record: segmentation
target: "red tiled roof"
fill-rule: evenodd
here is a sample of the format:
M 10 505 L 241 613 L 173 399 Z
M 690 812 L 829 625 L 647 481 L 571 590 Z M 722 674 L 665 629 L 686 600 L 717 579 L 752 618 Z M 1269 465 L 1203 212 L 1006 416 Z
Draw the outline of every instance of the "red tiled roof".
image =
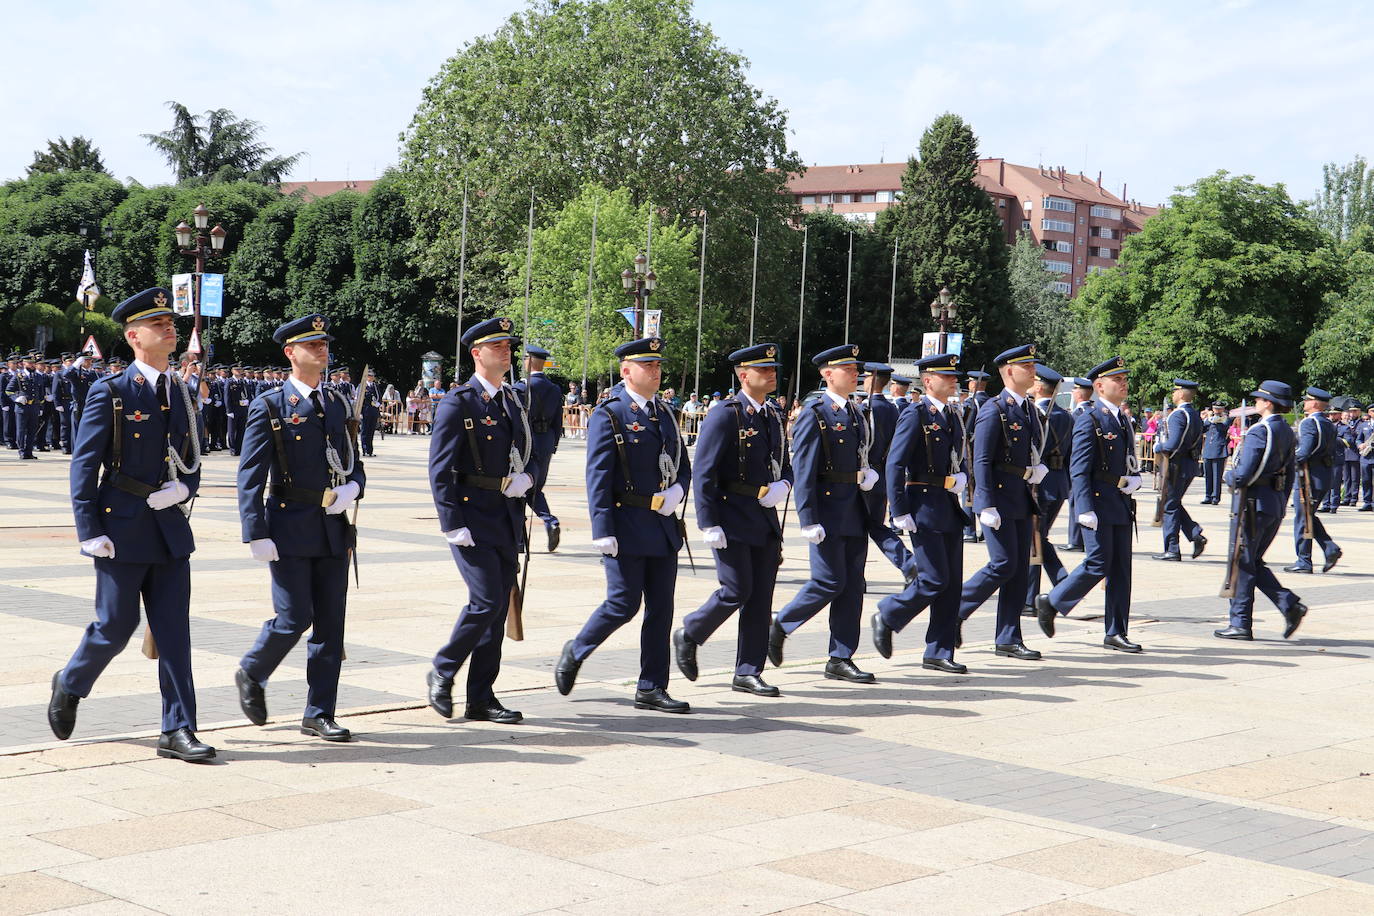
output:
M 907 166 L 905 162 L 841 166 L 815 166 L 808 168 L 804 175 L 789 176 L 788 189 L 795 194 L 805 194 L 821 192 L 863 192 L 885 190 L 901 190 L 901 178 Z
M 1044 194 L 1075 200 L 1125 208 L 1128 204 L 1092 179 L 1087 178 L 1080 173 L 1071 173 L 1066 170 L 1024 166 L 1006 163 L 1006 169 Z
M 365 194 L 375 185 L 375 180 L 345 180 L 343 181 L 316 181 L 282 182 L 280 186 L 281 192 L 285 195 L 289 195 L 299 190 L 307 201 L 328 196 L 341 191 L 350 190 Z

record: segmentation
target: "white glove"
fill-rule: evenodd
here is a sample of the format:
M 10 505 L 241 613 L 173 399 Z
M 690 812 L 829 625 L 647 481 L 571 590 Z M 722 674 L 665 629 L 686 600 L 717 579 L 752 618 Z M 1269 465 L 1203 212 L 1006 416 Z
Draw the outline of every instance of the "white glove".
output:
M 274 541 L 270 538 L 250 540 L 249 544 L 250 552 L 253 559 L 260 562 L 274 562 L 280 559 L 277 547 Z
M 871 467 L 866 467 L 862 469 L 862 476 L 858 485 L 861 490 L 866 492 L 871 490 L 876 483 L 879 477 L 878 473 Z
M 656 511 L 663 516 L 671 516 L 682 501 L 685 494 L 681 485 L 676 483 L 657 494 L 663 497 L 663 503 Z
M 967 483 L 967 475 L 962 471 L 952 475 L 952 484 L 946 488 L 951 492 L 959 492 L 963 490 Z
M 449 544 L 460 547 L 471 547 L 475 546 L 475 542 L 468 527 L 463 527 L 458 529 L 444 533 L 444 537 Z
M 188 487 L 179 481 L 168 481 L 159 489 L 150 494 L 146 499 L 147 506 L 155 510 L 163 510 L 186 500 L 190 496 Z
M 526 473 L 522 472 L 512 476 L 501 493 L 509 498 L 521 498 L 532 487 L 533 481 L 532 476 Z
M 979 520 L 983 526 L 996 530 L 1000 529 L 1001 522 L 1000 513 L 995 507 L 980 511 Z
M 66 409 L 62 406 L 58 406 L 55 408 L 57 412 L 64 412 Z
M 826 533 L 824 527 L 819 525 L 804 526 L 800 529 L 802 534 L 811 544 L 820 544 L 825 539 Z
M 12 400 L 17 403 L 22 405 L 27 403 L 27 396 L 23 395 L 13 395 Z
M 101 558 L 113 558 L 115 554 L 115 547 L 111 539 L 107 536 L 102 535 L 89 540 L 80 542 L 80 550 L 89 556 Z
M 1078 521 L 1080 526 L 1088 528 L 1095 531 L 1098 529 L 1098 517 L 1094 511 L 1082 513 L 1078 516 Z
M 614 557 L 618 556 L 618 539 L 614 536 L 608 536 L 608 537 L 593 539 L 592 544 L 603 554 L 607 556 Z
M 1133 475 L 1126 478 L 1126 484 L 1121 488 L 1122 492 L 1128 495 L 1133 493 L 1142 486 L 1142 477 L 1139 475 Z
M 767 493 L 757 499 L 763 508 L 771 508 L 775 507 L 783 502 L 792 489 L 791 484 L 783 480 L 768 484 Z
M 54 396 L 50 394 L 45 395 L 45 401 L 52 402 L 55 400 Z
M 343 513 L 355 503 L 360 489 L 356 482 L 350 481 L 331 489 L 336 495 L 336 499 L 331 505 L 324 508 L 326 515 L 335 515 Z
M 703 543 L 709 549 L 724 549 L 727 545 L 727 538 L 722 528 L 718 526 L 708 528 L 703 531 Z
M 1031 474 L 1029 482 L 1033 485 L 1038 485 L 1044 478 L 1047 474 L 1049 469 L 1045 464 L 1036 464 L 1030 470 Z
M 898 529 L 907 532 L 915 532 L 918 527 L 912 515 L 906 514 L 893 518 L 893 522 Z

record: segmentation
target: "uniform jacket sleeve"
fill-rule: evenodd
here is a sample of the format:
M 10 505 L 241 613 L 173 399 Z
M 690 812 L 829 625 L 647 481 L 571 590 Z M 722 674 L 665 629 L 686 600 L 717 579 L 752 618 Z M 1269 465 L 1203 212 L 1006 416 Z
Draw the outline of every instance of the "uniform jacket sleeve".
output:
M 993 498 L 996 486 L 994 475 L 995 458 L 1000 452 L 1002 429 L 1001 421 L 996 415 L 998 411 L 994 401 L 988 400 L 980 407 L 973 433 L 972 468 L 976 486 L 973 510 L 976 514 L 995 505 Z
M 1301 463 L 1307 463 L 1313 455 L 1318 443 L 1319 422 L 1310 415 L 1299 421 L 1295 456 L 1295 461 Z
M 71 495 L 78 539 L 84 542 L 106 534 L 98 505 L 98 495 L 101 471 L 112 438 L 112 408 L 110 387 L 106 384 L 96 384 L 91 389 L 73 449 L 69 472 Z
M 465 446 L 465 434 L 462 423 L 462 406 L 459 391 L 448 393 L 440 402 L 433 421 L 429 458 L 429 476 L 441 531 L 446 532 L 467 527 L 457 483 L 451 470 L 458 468 L 458 458 Z
M 264 399 L 257 399 L 250 406 L 241 447 L 237 477 L 238 497 L 243 543 L 270 537 L 264 501 L 272 463 L 276 460 L 276 448 Z
M 794 421 L 792 446 L 793 460 L 797 475 L 795 486 L 799 524 L 804 527 L 820 524 L 819 505 L 819 483 L 817 476 L 822 469 L 820 437 L 822 433 L 816 420 L 815 411 L 808 407 L 803 407 Z
M 735 419 L 733 412 L 715 411 L 704 420 L 700 426 L 696 447 L 696 460 L 694 474 L 696 515 L 698 527 L 704 530 L 723 525 L 718 511 L 720 495 L 720 470 L 726 456 L 728 442 L 734 432 L 733 426 Z
M 912 513 L 907 499 L 906 474 L 917 435 L 921 430 L 921 416 L 923 411 L 919 409 L 906 409 L 901 412 L 888 453 L 885 472 L 891 516 L 895 518 Z
M 613 513 L 614 491 L 617 456 L 610 420 L 606 415 L 608 408 L 593 409 L 588 424 L 586 478 L 588 506 L 592 524 L 592 539 L 599 539 L 616 535 Z

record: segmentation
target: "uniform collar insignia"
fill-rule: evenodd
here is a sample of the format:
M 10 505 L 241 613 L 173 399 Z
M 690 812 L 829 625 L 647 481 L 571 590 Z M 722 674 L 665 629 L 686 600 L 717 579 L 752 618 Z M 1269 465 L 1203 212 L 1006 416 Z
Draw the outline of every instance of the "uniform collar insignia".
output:
M 293 394 L 288 397 L 288 402 L 293 405 L 297 404 L 300 400 L 298 395 Z
M 143 375 L 139 374 L 134 377 L 135 382 L 140 385 L 145 383 L 145 379 Z
M 630 407 L 632 411 L 638 411 L 639 409 L 638 404 L 632 401 Z

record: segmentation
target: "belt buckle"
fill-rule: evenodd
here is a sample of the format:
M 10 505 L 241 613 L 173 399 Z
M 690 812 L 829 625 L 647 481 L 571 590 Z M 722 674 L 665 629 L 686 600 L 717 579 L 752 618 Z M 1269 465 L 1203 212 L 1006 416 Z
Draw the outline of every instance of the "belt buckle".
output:
M 328 508 L 337 500 L 337 493 L 332 489 L 327 489 L 323 491 L 321 502 L 321 507 Z
M 1119 477 L 1117 483 L 1118 489 L 1124 489 L 1129 483 L 1128 478 L 1126 477 Z
M 651 503 L 650 507 L 653 511 L 657 511 L 661 509 L 664 503 L 664 496 L 660 494 L 656 494 L 651 497 Z
M 769 485 L 760 485 L 758 489 L 757 496 L 756 498 L 760 499 L 764 498 L 767 494 L 769 490 Z
M 1033 476 L 1033 468 L 1028 468 L 1023 471 L 1022 478 L 1025 481 L 1030 481 Z
M 956 478 L 953 476 L 945 476 L 943 485 L 946 490 L 951 490 L 954 486 Z
M 863 480 L 863 470 L 855 471 L 855 484 L 861 484 Z
M 501 477 L 500 490 L 503 494 L 505 490 L 508 486 L 513 478 L 509 476 Z

